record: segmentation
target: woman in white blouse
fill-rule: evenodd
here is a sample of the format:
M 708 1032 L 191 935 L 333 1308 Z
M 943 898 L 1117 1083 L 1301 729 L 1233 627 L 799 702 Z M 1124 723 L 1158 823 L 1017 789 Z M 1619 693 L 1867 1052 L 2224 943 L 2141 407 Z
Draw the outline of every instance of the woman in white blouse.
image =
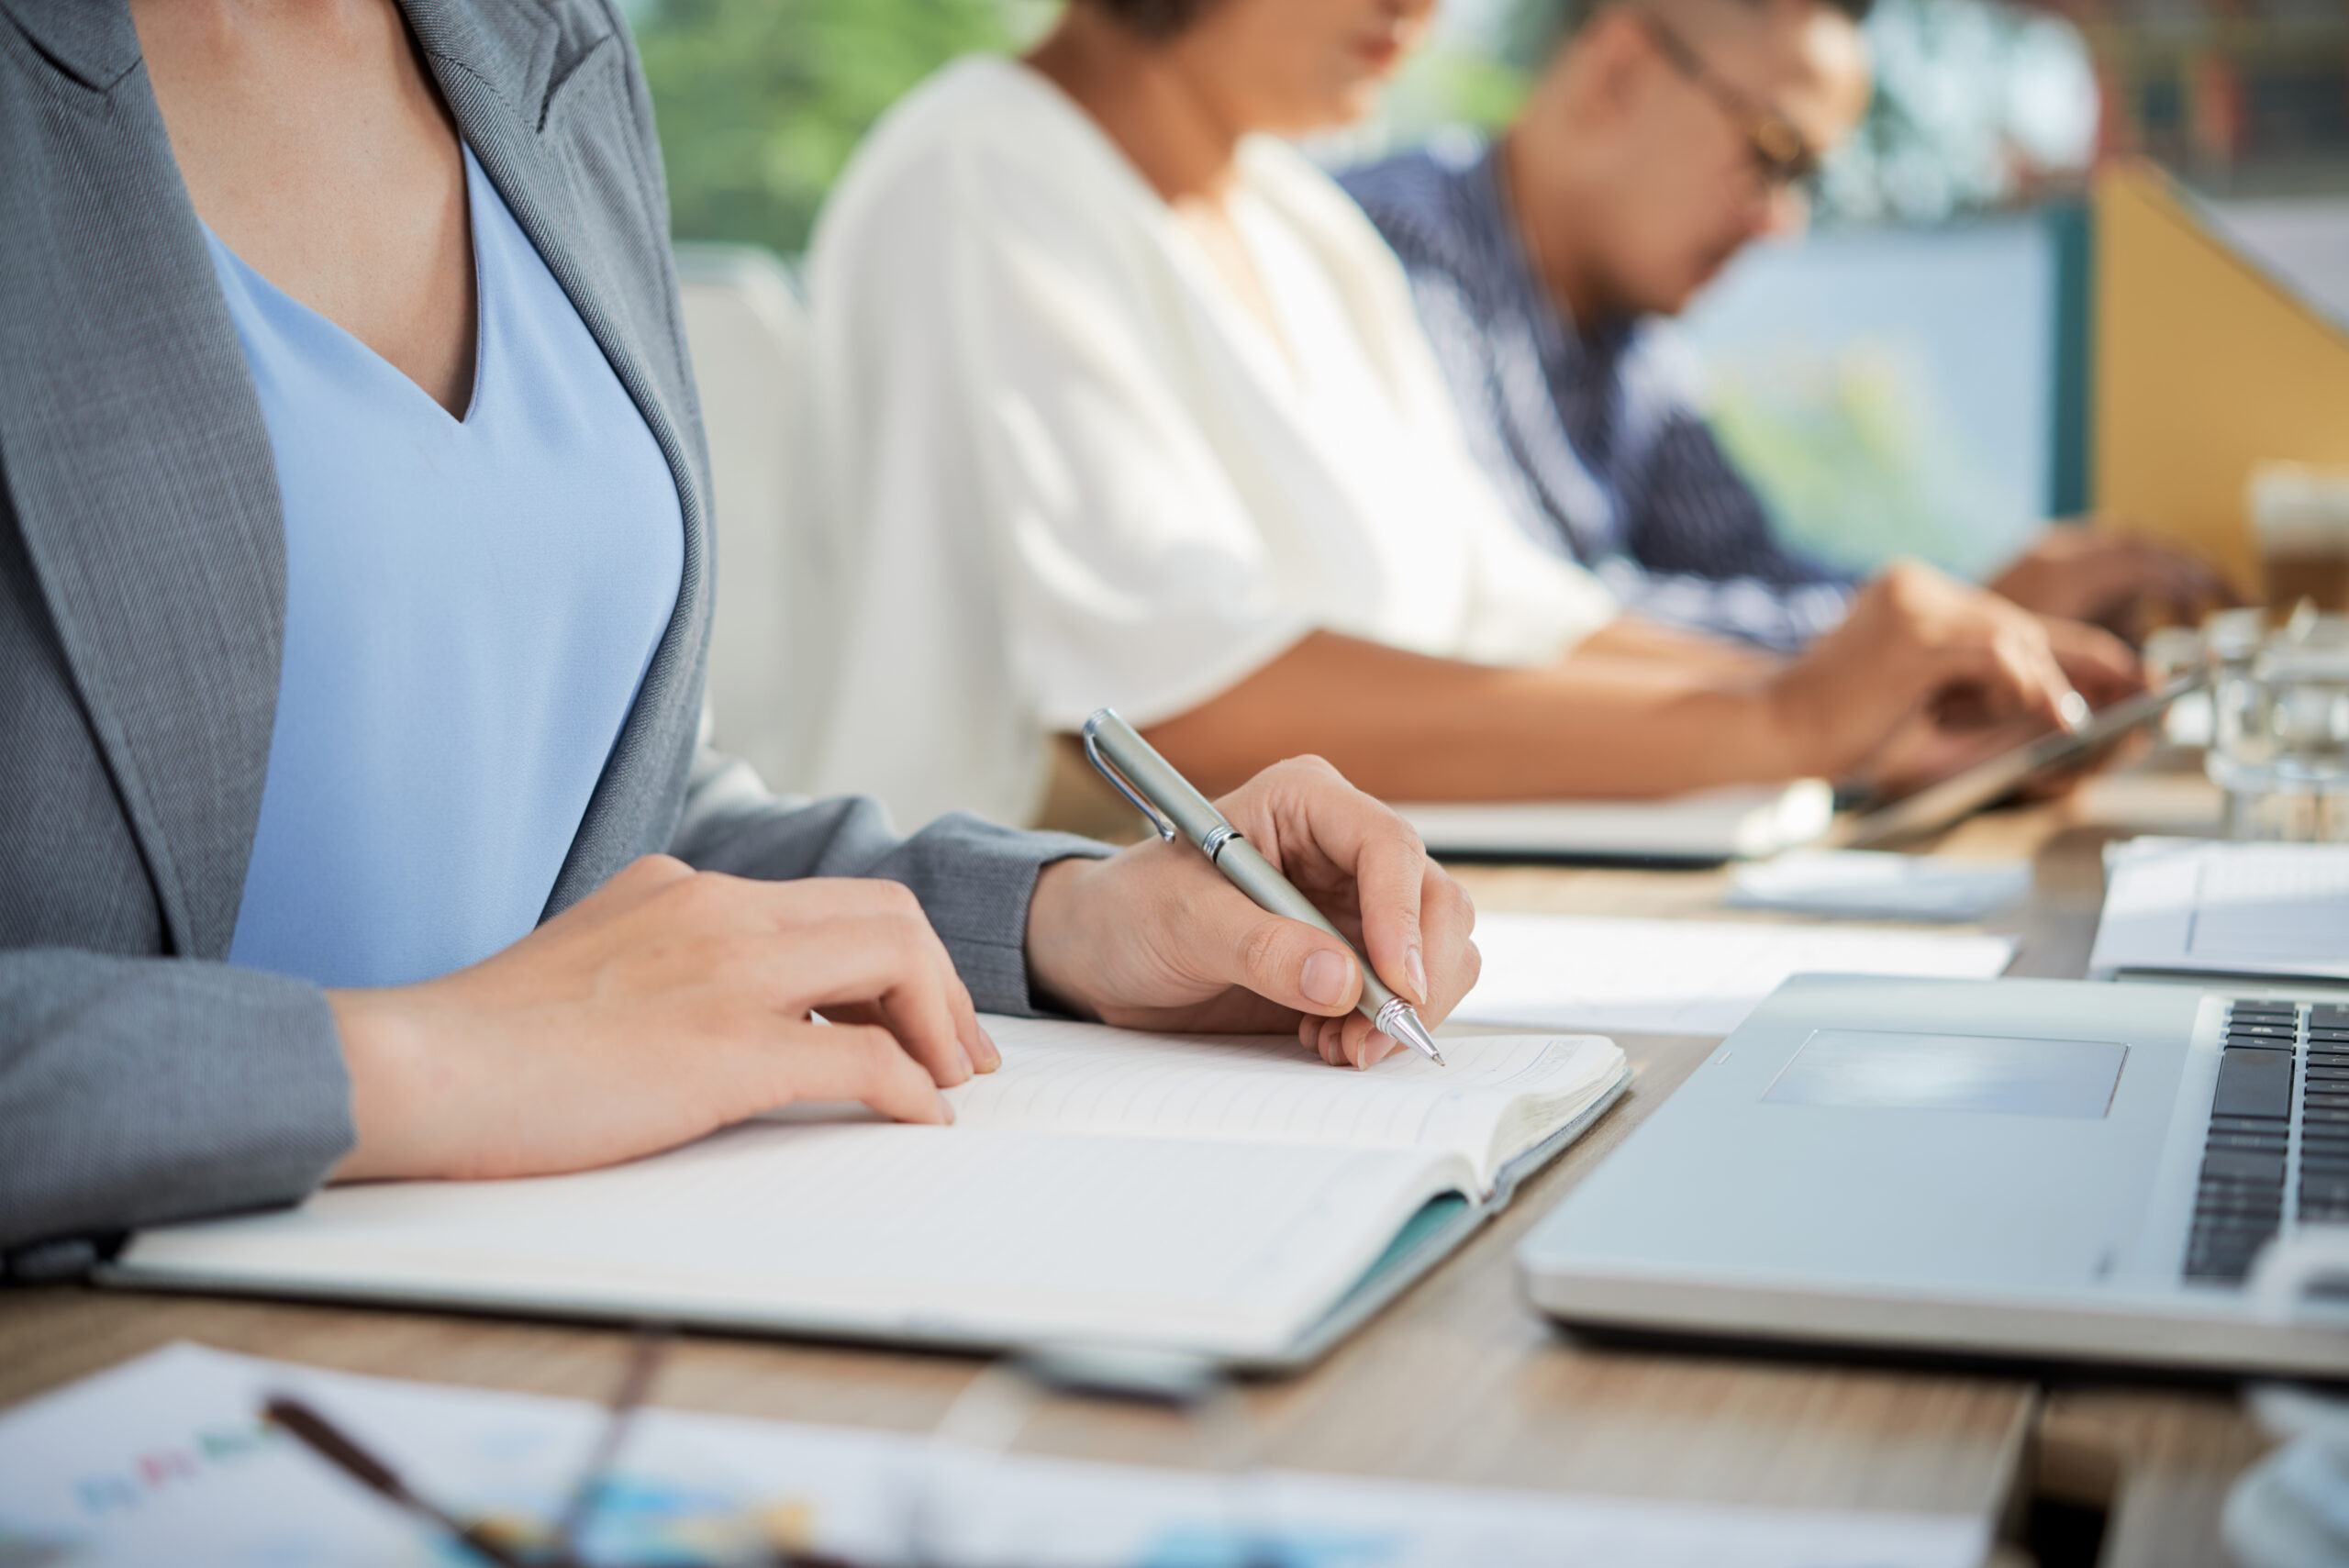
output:
M 1356 119 L 1426 21 L 1428 0 L 1077 0 L 1025 61 L 963 60 L 897 105 L 855 157 L 820 221 L 809 271 L 829 499 L 819 539 L 840 636 L 816 786 L 879 793 L 910 823 L 953 807 L 1032 816 L 1049 774 L 1052 737 L 1114 705 L 1209 791 L 1301 749 L 1323 753 L 1373 794 L 1419 799 L 1624 795 L 1805 774 L 1938 771 L 1986 742 L 1936 730 L 1957 689 L 1975 711 L 2036 727 L 2135 679 L 2127 651 L 2081 628 L 2058 658 L 2042 622 L 1920 568 L 1895 570 L 1802 659 L 1784 662 L 1621 617 L 1598 582 L 1520 535 L 1471 460 L 1396 261 L 1348 196 L 1279 138 Z

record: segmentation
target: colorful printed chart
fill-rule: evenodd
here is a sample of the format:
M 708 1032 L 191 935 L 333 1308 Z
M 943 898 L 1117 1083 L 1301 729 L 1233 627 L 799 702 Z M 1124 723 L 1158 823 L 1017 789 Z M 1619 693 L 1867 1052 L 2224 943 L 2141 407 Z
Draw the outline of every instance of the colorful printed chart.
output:
M 1988 1551 L 1987 1529 L 1974 1518 L 1716 1508 L 1273 1472 L 1236 1475 L 988 1455 L 926 1438 L 653 1410 L 637 1420 L 583 1547 L 598 1567 L 758 1563 L 784 1544 L 864 1562 L 1052 1568 L 1396 1568 L 1437 1563 L 1787 1568 L 1972 1568 Z M 556 1516 L 604 1421 L 587 1403 L 362 1378 L 175 1345 L 0 1416 L 0 1568 L 171 1563 L 188 1568 L 443 1568 L 479 1561 L 334 1472 L 256 1414 L 272 1395 L 296 1395 L 393 1465 L 419 1494 L 525 1542 Z

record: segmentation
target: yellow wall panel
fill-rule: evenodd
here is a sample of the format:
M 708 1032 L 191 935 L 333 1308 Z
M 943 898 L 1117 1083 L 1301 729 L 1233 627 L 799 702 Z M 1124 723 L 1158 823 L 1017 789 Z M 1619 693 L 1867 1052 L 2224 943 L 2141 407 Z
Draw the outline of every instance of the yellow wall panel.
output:
M 2256 595 L 2258 572 L 2244 508 L 2245 482 L 2255 462 L 2273 458 L 2349 467 L 2349 337 L 2207 229 L 2159 173 L 2145 165 L 2121 165 L 2101 175 L 2096 186 L 2092 445 L 2093 501 L 2099 515 L 2202 550 L 2248 593 Z

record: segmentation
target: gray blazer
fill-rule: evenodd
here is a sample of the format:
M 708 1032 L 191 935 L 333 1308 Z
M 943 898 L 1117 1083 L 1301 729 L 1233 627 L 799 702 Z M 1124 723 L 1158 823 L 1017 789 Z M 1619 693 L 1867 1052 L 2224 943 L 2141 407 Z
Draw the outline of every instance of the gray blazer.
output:
M 0 1250 L 18 1278 L 77 1269 L 114 1233 L 156 1221 L 299 1200 L 351 1145 L 349 1090 L 330 1010 L 314 984 L 226 965 L 269 758 L 284 619 L 284 533 L 272 453 L 252 385 L 149 84 L 126 0 L 0 0 Z M 608 0 L 401 0 L 462 132 L 632 395 L 674 472 L 686 530 L 679 602 L 550 896 L 549 915 L 574 903 L 639 855 L 666 850 L 697 866 L 768 878 L 844 874 L 896 878 L 914 888 L 982 1007 L 1019 1012 L 1030 1005 L 1022 948 L 1028 899 L 1041 864 L 1099 847 L 951 817 L 901 842 L 871 801 L 779 804 L 745 768 L 696 747 L 712 595 L 709 474 L 667 238 L 667 203 L 647 93 L 628 29 Z

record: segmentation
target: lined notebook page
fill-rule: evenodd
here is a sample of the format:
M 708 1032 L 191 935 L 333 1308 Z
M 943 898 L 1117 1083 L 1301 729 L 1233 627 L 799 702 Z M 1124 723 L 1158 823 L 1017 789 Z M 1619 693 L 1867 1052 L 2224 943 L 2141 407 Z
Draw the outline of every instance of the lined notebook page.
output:
M 1110 1340 L 1233 1355 L 1273 1353 L 1304 1332 L 1368 1267 L 1428 1196 L 1467 1185 L 1469 1172 L 1451 1158 L 1378 1151 L 1060 1136 L 877 1125 L 792 1126 L 751 1123 L 631 1165 L 569 1176 L 503 1182 L 390 1184 L 326 1189 L 296 1210 L 140 1233 L 120 1260 L 119 1273 L 185 1283 L 581 1311 L 818 1330 L 941 1334 L 994 1340 Z
M 947 1093 L 963 1127 L 1373 1148 L 1448 1150 L 1469 1161 L 1483 1186 L 1517 1149 L 1494 1150 L 1494 1140 L 1513 1106 L 1530 1099 L 1570 1104 L 1582 1089 L 1593 1096 L 1616 1076 L 1622 1056 L 1610 1041 L 1587 1036 L 1499 1035 L 1442 1041 L 1448 1063 L 1441 1067 L 1406 1050 L 1366 1071 L 1333 1068 L 1304 1051 L 1293 1037 L 1166 1036 L 1067 1021 L 988 1018 L 986 1025 L 1005 1055 L 1003 1068 Z M 1571 1116 L 1571 1110 L 1522 1140 L 1529 1146 Z

